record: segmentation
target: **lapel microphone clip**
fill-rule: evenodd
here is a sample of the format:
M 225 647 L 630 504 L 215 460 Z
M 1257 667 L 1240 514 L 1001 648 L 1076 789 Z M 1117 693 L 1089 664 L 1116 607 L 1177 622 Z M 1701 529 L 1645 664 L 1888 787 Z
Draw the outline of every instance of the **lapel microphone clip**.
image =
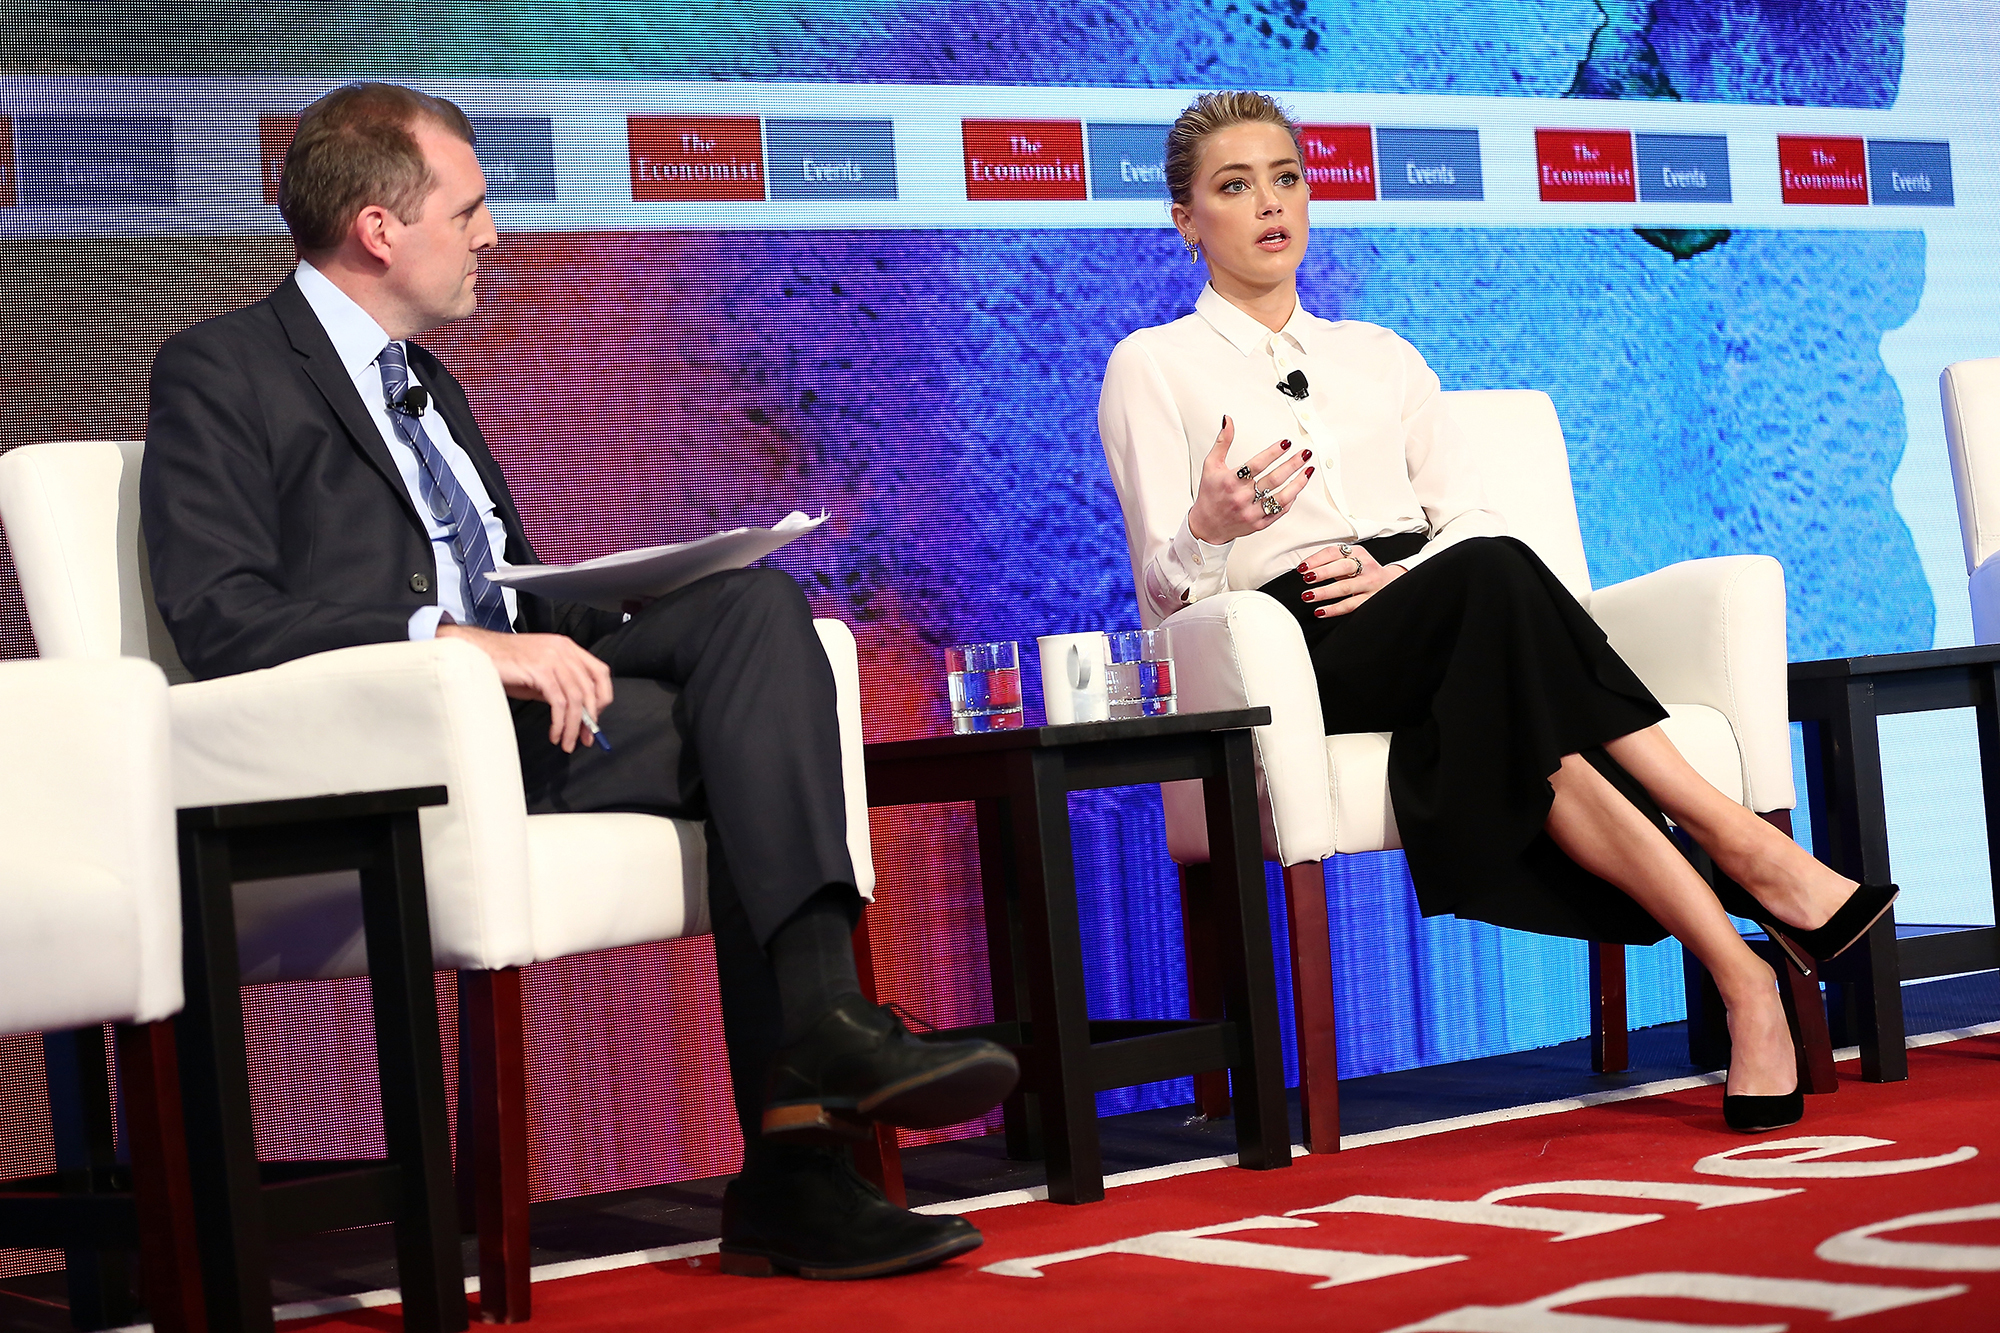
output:
M 1308 396 L 1308 382 L 1303 370 L 1293 370 L 1284 381 L 1279 382 L 1276 386 L 1279 392 L 1295 400 L 1305 400 Z

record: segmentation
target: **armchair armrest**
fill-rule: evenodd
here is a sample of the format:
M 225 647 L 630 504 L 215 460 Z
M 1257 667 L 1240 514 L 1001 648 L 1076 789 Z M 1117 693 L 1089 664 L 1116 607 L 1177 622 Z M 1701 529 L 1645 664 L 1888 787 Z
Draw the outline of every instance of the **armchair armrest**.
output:
M 838 619 L 820 618 L 813 621 L 835 678 L 849 849 L 856 877 L 856 886 L 864 899 L 873 900 L 875 881 L 866 793 L 857 645 L 850 628 Z
M 2000 552 L 1984 560 L 1970 575 L 1968 589 L 1975 643 L 1982 644 L 2000 642 Z
M 1160 627 L 1168 632 L 1178 678 L 1178 707 L 1183 713 L 1262 706 L 1271 708 L 1272 723 L 1253 729 L 1266 853 L 1287 865 L 1323 859 L 1334 851 L 1334 824 L 1323 716 L 1302 632 L 1294 619 L 1271 597 L 1256 591 L 1237 591 L 1206 598 L 1173 614 Z M 1170 851 L 1179 863 L 1205 862 L 1209 857 L 1198 783 L 1164 785 Z
M 1795 805 L 1788 712 L 1785 595 L 1782 565 L 1770 556 L 1729 556 L 1687 561 L 1593 592 L 1588 608 L 1615 648 L 1662 703 L 1706 705 L 1724 714 L 1733 729 L 1741 756 L 1746 805 L 1763 812 Z
M 488 969 L 532 961 L 525 801 L 510 712 L 493 663 L 470 644 L 446 640 L 368 645 L 317 654 L 267 670 L 172 687 L 169 692 L 174 730 L 173 781 L 176 805 L 191 806 L 292 798 L 339 792 L 444 784 L 449 804 L 421 812 L 426 877 L 437 966 Z

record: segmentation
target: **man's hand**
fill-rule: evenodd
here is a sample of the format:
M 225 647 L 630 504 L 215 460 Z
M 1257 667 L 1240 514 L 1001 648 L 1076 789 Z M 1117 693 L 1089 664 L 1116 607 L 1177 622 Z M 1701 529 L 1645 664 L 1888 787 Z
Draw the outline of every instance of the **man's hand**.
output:
M 598 718 L 614 698 L 609 666 L 563 635 L 538 633 L 502 634 L 461 624 L 439 625 L 436 636 L 462 638 L 485 653 L 496 665 L 506 694 L 517 699 L 541 699 L 549 704 L 553 716 L 549 741 L 571 754 L 581 739 L 586 745 L 584 713 Z
M 1298 567 L 1308 587 L 1302 594 L 1303 600 L 1314 606 L 1313 615 L 1320 618 L 1350 614 L 1384 586 L 1408 570 L 1398 564 L 1380 565 L 1366 548 L 1356 543 L 1345 543 L 1321 549 Z

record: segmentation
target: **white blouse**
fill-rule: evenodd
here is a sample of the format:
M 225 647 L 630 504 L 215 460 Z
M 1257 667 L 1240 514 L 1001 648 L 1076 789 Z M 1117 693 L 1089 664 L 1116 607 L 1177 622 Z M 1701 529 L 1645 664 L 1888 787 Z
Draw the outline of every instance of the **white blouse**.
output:
M 1430 536 L 1422 552 L 1397 562 L 1408 569 L 1466 537 L 1504 534 L 1504 519 L 1488 508 L 1464 440 L 1441 401 L 1439 380 L 1412 345 L 1387 329 L 1360 321 L 1324 321 L 1299 308 L 1276 334 L 1207 286 L 1190 316 L 1130 334 L 1112 351 L 1098 405 L 1101 442 L 1123 510 L 1142 619 L 1149 628 L 1184 605 L 1229 589 L 1255 589 L 1329 544 L 1413 532 Z M 1312 452 L 1316 474 L 1286 513 L 1265 530 L 1216 547 L 1196 539 L 1187 523 L 1201 473 L 1226 413 L 1236 425 L 1228 462 L 1238 465 L 1282 438 Z M 1296 401 L 1276 388 L 1296 369 L 1307 377 L 1308 397 Z

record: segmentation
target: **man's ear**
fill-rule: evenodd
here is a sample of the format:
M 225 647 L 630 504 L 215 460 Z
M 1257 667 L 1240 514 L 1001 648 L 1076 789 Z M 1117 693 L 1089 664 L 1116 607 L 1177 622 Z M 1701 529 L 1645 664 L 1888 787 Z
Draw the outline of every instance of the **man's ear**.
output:
M 377 204 L 369 204 L 360 209 L 350 227 L 350 237 L 367 255 L 386 267 L 391 261 L 393 252 L 392 233 L 398 221 L 387 207 Z

